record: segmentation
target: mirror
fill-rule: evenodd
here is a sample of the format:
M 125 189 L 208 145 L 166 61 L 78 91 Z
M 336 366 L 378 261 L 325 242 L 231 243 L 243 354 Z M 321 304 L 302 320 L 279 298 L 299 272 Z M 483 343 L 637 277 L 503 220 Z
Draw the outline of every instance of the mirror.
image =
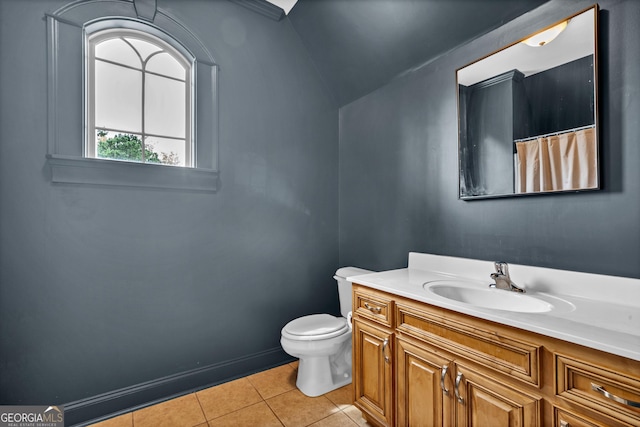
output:
M 459 199 L 471 199 L 514 196 L 555 192 L 570 192 L 599 189 L 597 113 L 597 62 L 596 35 L 598 10 L 597 5 L 577 14 L 571 16 L 524 39 L 457 70 L 459 142 Z

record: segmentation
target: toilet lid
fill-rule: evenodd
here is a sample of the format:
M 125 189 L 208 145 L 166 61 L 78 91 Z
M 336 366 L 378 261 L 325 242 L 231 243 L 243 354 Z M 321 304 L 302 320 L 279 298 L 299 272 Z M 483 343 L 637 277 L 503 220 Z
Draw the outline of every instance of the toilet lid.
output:
M 296 340 L 311 340 L 328 339 L 343 334 L 350 329 L 345 318 L 332 316 L 328 314 L 314 314 L 295 319 L 286 324 L 282 330 L 282 335 L 288 338 Z

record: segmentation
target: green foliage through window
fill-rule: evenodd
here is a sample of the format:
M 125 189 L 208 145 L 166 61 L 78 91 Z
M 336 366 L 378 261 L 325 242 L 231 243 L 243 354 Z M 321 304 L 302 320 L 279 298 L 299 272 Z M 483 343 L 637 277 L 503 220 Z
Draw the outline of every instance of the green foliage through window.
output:
M 103 158 L 132 161 L 173 165 L 179 164 L 180 160 L 177 154 L 173 152 L 167 154 L 163 152 L 159 154 L 153 150 L 153 146 L 147 143 L 144 148 L 144 161 L 143 158 L 143 147 L 141 139 L 137 136 L 132 134 L 119 134 L 107 139 L 107 132 L 103 130 L 97 130 L 98 139 L 97 152 L 97 158 Z

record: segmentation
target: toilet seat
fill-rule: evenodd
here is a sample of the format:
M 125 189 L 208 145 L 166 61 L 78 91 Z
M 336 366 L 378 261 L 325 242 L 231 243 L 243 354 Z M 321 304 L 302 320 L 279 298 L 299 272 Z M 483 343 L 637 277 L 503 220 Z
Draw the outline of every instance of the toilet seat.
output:
M 295 319 L 286 324 L 282 330 L 282 336 L 292 340 L 303 341 L 320 340 L 332 338 L 344 334 L 350 330 L 347 319 L 341 317 L 337 317 L 327 314 L 314 314 Z

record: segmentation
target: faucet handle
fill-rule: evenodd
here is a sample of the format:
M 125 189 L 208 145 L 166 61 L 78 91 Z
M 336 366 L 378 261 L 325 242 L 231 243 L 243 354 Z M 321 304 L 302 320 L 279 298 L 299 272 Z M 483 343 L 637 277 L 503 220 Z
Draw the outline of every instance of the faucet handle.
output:
M 509 276 L 508 268 L 508 264 L 505 262 L 497 261 L 493 263 L 497 274 L 508 276 Z

